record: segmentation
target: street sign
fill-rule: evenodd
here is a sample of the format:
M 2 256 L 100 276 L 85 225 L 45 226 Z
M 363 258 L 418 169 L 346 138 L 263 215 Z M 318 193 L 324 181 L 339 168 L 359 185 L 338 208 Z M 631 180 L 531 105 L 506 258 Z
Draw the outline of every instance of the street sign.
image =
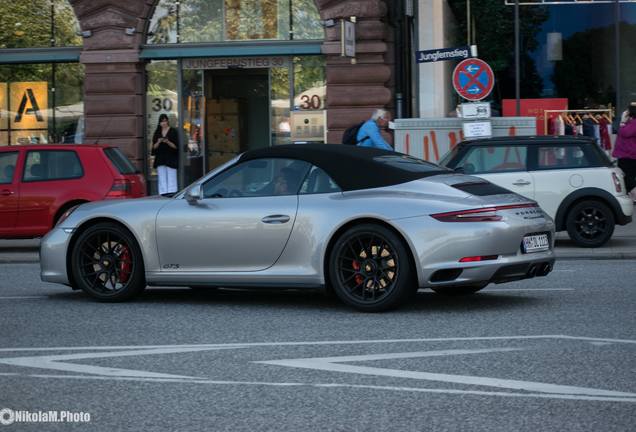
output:
M 477 122 L 466 122 L 462 124 L 464 137 L 467 138 L 473 138 L 492 137 L 492 125 L 490 121 L 479 121 Z
M 419 63 L 435 62 L 440 61 L 464 59 L 477 56 L 477 45 L 472 45 L 470 46 L 464 46 L 452 48 L 447 48 L 419 51 L 416 52 L 416 61 Z
M 490 94 L 494 86 L 494 75 L 492 70 L 486 62 L 477 58 L 470 58 L 462 61 L 457 65 L 452 75 L 453 86 L 459 95 L 468 100 L 475 101 L 482 100 Z
M 490 102 L 475 102 L 471 103 L 466 103 L 460 104 L 460 111 L 461 117 L 465 119 L 473 119 L 490 118 L 491 114 Z
M 356 17 L 351 17 L 350 20 L 344 19 L 341 22 L 341 56 L 343 56 L 355 58 L 356 54 L 356 34 L 355 29 Z

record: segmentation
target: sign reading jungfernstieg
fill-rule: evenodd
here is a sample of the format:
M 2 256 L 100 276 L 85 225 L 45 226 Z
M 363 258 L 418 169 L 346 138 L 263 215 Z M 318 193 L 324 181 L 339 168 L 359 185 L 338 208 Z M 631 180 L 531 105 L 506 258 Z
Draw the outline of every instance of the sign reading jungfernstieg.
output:
M 183 60 L 183 69 L 244 69 L 262 68 L 285 67 L 289 66 L 289 57 L 283 56 L 245 56 L 243 57 L 220 57 L 187 59 Z

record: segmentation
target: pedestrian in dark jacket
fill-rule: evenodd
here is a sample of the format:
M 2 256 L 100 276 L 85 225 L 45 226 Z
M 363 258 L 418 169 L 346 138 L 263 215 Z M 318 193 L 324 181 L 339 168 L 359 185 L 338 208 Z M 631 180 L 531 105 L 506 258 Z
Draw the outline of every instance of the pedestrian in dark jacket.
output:
M 179 151 L 178 153 L 179 143 L 178 134 L 175 128 L 170 127 L 168 116 L 162 113 L 159 117 L 159 123 L 153 136 L 152 143 L 151 155 L 155 156 L 153 167 L 157 170 L 158 180 L 158 192 L 162 195 L 173 193 L 177 191 L 177 174 Z

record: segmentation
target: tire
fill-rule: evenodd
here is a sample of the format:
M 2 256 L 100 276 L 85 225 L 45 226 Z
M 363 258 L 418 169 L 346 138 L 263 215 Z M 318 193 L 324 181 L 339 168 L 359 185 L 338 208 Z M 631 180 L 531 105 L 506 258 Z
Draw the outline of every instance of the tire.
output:
M 329 258 L 329 277 L 333 290 L 340 300 L 353 308 L 366 312 L 377 312 L 384 311 L 397 307 L 417 290 L 412 289 L 413 273 L 409 252 L 400 238 L 387 228 L 374 224 L 363 224 L 349 229 L 340 236 L 335 243 Z
M 145 288 L 144 266 L 141 252 L 135 239 L 129 231 L 120 226 L 113 223 L 98 223 L 80 234 L 73 247 L 71 258 L 73 277 L 78 287 L 90 296 L 102 302 L 119 302 L 128 300 L 140 294 Z
M 450 286 L 434 288 L 430 288 L 437 294 L 449 297 L 455 297 L 471 295 L 476 293 L 486 287 L 488 283 L 478 285 L 458 286 Z
M 614 231 L 615 225 L 614 215 L 608 206 L 601 202 L 590 200 L 586 200 L 576 204 L 569 210 L 566 220 L 566 228 L 569 236 L 578 246 L 593 248 L 602 246 L 610 239 Z

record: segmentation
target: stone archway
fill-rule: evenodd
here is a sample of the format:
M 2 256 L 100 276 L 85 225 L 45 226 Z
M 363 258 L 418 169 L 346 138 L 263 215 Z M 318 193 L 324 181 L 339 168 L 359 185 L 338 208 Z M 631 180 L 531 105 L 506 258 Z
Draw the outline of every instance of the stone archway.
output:
M 91 33 L 85 38 L 80 61 L 85 67 L 84 99 L 86 127 L 86 142 L 103 142 L 120 146 L 140 167 L 144 167 L 144 63 L 139 57 L 140 46 L 145 43 L 147 26 L 158 0 L 141 0 L 126 2 L 115 0 L 70 0 L 83 31 Z M 351 16 L 358 16 L 357 33 L 357 64 L 352 65 L 349 59 L 340 57 L 340 34 L 338 26 L 326 28 L 322 52 L 326 56 L 328 127 L 328 142 L 339 142 L 344 128 L 369 117 L 372 109 L 392 106 L 392 55 L 388 28 L 382 20 L 388 12 L 384 0 L 315 0 L 322 19 L 338 19 Z

